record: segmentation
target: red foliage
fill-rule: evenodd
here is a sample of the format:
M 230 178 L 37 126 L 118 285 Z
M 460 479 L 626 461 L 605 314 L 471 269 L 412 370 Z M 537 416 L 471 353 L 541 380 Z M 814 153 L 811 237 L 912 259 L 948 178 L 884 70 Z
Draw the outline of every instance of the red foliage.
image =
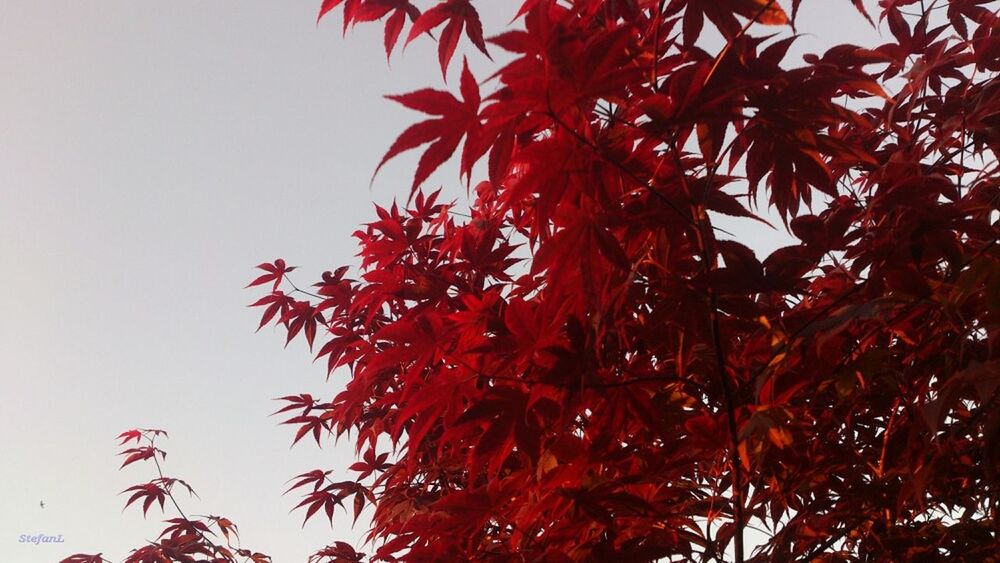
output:
M 267 555 L 242 548 L 239 544 L 236 526 L 229 519 L 219 516 L 188 516 L 181 509 L 177 499 L 173 494 L 174 485 L 180 484 L 192 495 L 196 495 L 190 485 L 181 479 L 164 476 L 161 464 L 166 458 L 166 453 L 155 445 L 155 440 L 161 436 L 166 437 L 166 432 L 155 429 L 133 429 L 124 432 L 118 436 L 122 446 L 132 441 L 147 444 L 123 451 L 120 455 L 128 456 L 124 466 L 137 461 L 152 461 L 157 475 L 150 482 L 129 487 L 123 493 L 132 493 L 125 504 L 125 508 L 143 498 L 143 517 L 155 503 L 163 510 L 167 498 L 178 513 L 178 517 L 166 519 L 167 526 L 157 539 L 140 548 L 136 549 L 125 559 L 125 563 L 234 563 L 238 562 L 271 563 L 271 559 Z M 63 559 L 60 563 L 103 563 L 107 561 L 100 555 L 76 554 Z M 216 531 L 222 536 L 221 542 Z
M 271 284 L 263 320 L 323 342 L 317 357 L 351 372 L 344 388 L 326 403 L 307 394 L 282 398 L 298 439 L 352 433 L 360 457 L 357 480 L 331 483 L 322 469 L 298 476 L 306 520 L 321 510 L 328 517 L 350 497 L 355 517 L 372 503 L 372 560 L 648 561 L 663 558 L 771 561 L 995 561 L 1000 549 L 1000 407 L 998 216 L 1000 209 L 1000 18 L 986 0 L 883 1 L 879 16 L 892 38 L 872 49 L 844 44 L 799 62 L 785 60 L 794 37 L 772 35 L 792 26 L 799 0 L 526 0 L 507 31 L 487 40 L 512 56 L 483 84 L 463 66 L 458 96 L 431 88 L 389 98 L 432 117 L 405 130 L 382 160 L 428 143 L 415 172 L 409 206 L 377 207 L 378 219 L 357 232 L 362 263 L 356 280 L 343 267 L 315 284 L 316 293 L 280 290 L 290 269 L 278 259 L 253 284 Z M 422 12 L 406 1 L 346 0 L 343 26 L 383 18 L 388 54 L 410 15 L 409 40 L 438 28 L 440 66 L 446 72 L 463 29 L 473 46 L 486 51 L 478 16 L 469 1 L 445 0 Z M 758 219 L 752 205 L 760 187 L 798 241 L 763 258 L 713 225 L 715 214 Z M 488 174 L 466 210 L 418 189 L 464 140 L 459 169 L 467 177 L 485 156 Z M 359 561 L 364 555 L 338 542 L 315 555 L 317 561 Z M 727 41 L 712 54 L 701 36 L 707 20 Z M 867 19 L 863 3 L 853 0 L 844 14 Z M 767 533 L 750 544 L 744 538 L 750 525 Z M 324 1 L 320 17 L 341 3 Z

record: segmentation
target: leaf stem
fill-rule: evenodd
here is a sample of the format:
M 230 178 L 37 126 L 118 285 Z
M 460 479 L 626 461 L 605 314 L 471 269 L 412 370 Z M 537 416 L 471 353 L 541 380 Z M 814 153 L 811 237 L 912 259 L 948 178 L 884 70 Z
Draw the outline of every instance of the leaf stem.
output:
M 216 554 L 220 551 L 220 547 L 208 539 L 201 530 L 194 526 L 191 520 L 186 515 L 179 505 L 172 493 L 172 486 L 166 488 L 166 492 L 173 505 L 181 517 L 195 530 L 205 543 L 212 547 Z M 154 448 L 153 458 L 156 469 L 162 483 L 165 478 L 161 466 L 158 459 L 156 450 Z M 155 443 L 156 436 L 145 438 L 149 440 L 150 446 L 155 448 Z

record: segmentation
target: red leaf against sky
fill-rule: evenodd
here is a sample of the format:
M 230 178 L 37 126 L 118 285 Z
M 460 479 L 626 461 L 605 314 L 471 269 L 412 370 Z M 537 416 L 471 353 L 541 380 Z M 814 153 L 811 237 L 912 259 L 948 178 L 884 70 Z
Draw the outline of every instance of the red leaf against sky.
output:
M 133 429 L 121 433 L 117 438 L 121 440 L 120 445 L 123 445 L 133 440 L 138 443 L 142 437 L 142 432 L 137 429 Z
M 247 287 L 251 287 L 272 282 L 272 290 L 276 290 L 283 280 L 285 275 L 295 269 L 295 267 L 288 267 L 283 259 L 278 259 L 271 263 L 263 263 L 258 265 L 257 268 L 266 272 L 249 283 Z
M 399 154 L 427 143 L 431 144 L 422 155 L 415 173 L 411 191 L 411 196 L 431 173 L 451 157 L 461 141 L 465 138 L 462 159 L 462 174 L 471 175 L 471 167 L 482 153 L 477 144 L 481 128 L 478 112 L 480 103 L 479 88 L 466 63 L 463 67 L 461 79 L 461 102 L 448 92 L 429 89 L 418 90 L 407 94 L 386 96 L 390 99 L 408 108 L 437 117 L 412 125 L 399 136 L 382 158 L 375 173 L 387 162 Z
M 488 55 L 483 33 L 483 29 L 477 12 L 469 0 L 441 0 L 437 5 L 423 13 L 414 23 L 406 42 L 409 43 L 422 34 L 427 33 L 441 25 L 446 24 L 437 40 L 440 65 L 443 77 L 447 75 L 448 64 L 454 53 L 463 28 L 470 40 L 482 53 Z
M 665 11 L 668 15 L 683 9 L 683 35 L 685 44 L 692 45 L 699 38 L 705 18 L 711 21 L 726 38 L 733 38 L 740 30 L 742 26 L 736 15 L 767 25 L 784 25 L 790 21 L 778 2 L 774 0 L 672 0 Z
M 119 454 L 127 457 L 120 467 L 123 468 L 135 462 L 144 460 L 151 459 L 158 454 L 165 458 L 166 454 L 163 451 L 151 446 L 138 446 L 140 447 L 130 448 L 125 450 Z
M 77 554 L 63 559 L 58 563 L 103 563 L 107 560 L 103 558 L 101 553 L 92 555 L 82 554 Z
M 125 507 L 126 508 L 140 498 L 144 499 L 142 507 L 144 517 L 150 507 L 155 502 L 159 502 L 162 511 L 167 493 L 163 487 L 156 483 L 151 482 L 146 484 L 133 486 L 124 490 L 123 493 L 134 492 L 127 501 Z

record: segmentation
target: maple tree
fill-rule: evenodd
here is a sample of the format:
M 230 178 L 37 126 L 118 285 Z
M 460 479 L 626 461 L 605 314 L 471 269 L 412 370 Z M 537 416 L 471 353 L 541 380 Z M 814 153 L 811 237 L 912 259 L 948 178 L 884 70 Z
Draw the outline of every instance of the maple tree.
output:
M 314 345 L 330 371 L 345 367 L 351 375 L 332 399 L 303 394 L 281 398 L 296 441 L 350 434 L 359 455 L 353 480 L 335 482 L 320 468 L 294 480 L 306 518 L 345 509 L 355 519 L 372 504 L 370 556 L 341 541 L 315 553 L 314 561 L 406 560 L 631 561 L 678 559 L 753 561 L 996 561 L 1000 548 L 1000 392 L 998 224 L 1000 213 L 1000 18 L 996 4 L 985 0 L 881 0 L 874 18 L 861 0 L 843 1 L 844 10 L 888 30 L 887 43 L 871 47 L 840 45 L 797 61 L 787 60 L 800 0 L 526 0 L 505 32 L 487 39 L 471 0 L 445 0 L 421 7 L 404 0 L 324 0 L 320 18 L 342 5 L 345 30 L 358 23 L 383 21 L 388 57 L 408 25 L 406 41 L 434 37 L 444 78 L 463 35 L 478 52 L 504 51 L 509 59 L 482 81 L 463 63 L 456 92 L 428 88 L 387 98 L 428 117 L 404 130 L 377 167 L 410 149 L 423 148 L 405 206 L 376 207 L 377 219 L 359 230 L 360 273 L 351 279 L 346 266 L 325 274 L 310 292 L 293 285 L 283 259 L 264 264 L 251 286 L 266 286 L 261 326 L 273 323 Z M 238 552 L 209 541 L 206 525 L 181 515 L 162 539 L 128 561 L 237 560 Z M 767 223 L 755 207 L 759 190 L 796 241 L 764 257 L 712 223 L 720 214 Z M 474 201 L 465 207 L 421 189 L 432 173 L 458 153 L 458 166 Z M 171 492 L 161 479 L 129 490 L 148 509 Z M 149 445 L 128 450 L 126 463 L 159 457 L 149 432 L 138 433 Z M 724 38 L 715 49 L 706 27 Z

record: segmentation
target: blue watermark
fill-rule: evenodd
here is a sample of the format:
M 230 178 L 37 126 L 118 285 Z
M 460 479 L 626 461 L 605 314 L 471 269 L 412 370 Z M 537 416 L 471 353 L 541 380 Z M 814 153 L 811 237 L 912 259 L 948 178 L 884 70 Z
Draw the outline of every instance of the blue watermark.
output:
M 54 543 L 64 543 L 65 541 L 62 534 L 55 535 L 37 534 L 33 535 L 23 534 L 18 537 L 18 543 L 30 543 L 36 545 Z

